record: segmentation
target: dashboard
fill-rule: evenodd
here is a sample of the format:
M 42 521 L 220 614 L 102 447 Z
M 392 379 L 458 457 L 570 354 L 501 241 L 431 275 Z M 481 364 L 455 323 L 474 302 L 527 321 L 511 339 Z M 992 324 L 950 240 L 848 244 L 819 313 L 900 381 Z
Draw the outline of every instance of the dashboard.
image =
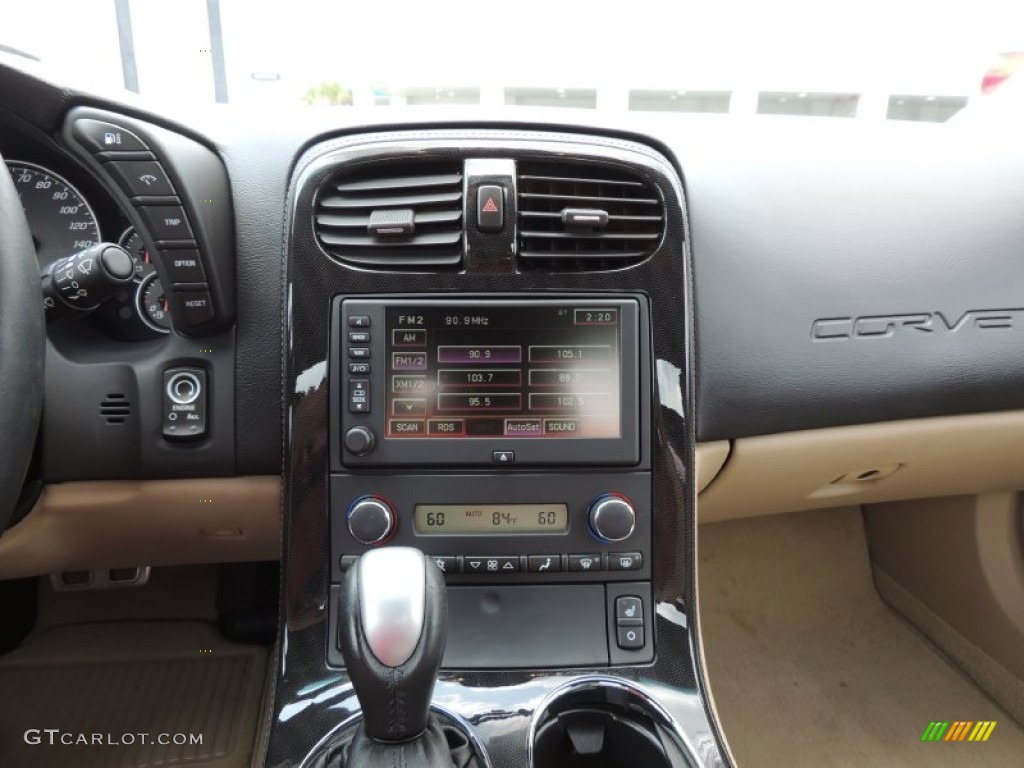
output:
M 955 444 L 909 463 L 898 491 L 842 479 L 860 467 L 842 430 L 952 416 L 982 419 L 1024 407 L 1024 354 L 1019 287 L 1024 281 L 1024 152 L 1019 141 L 978 141 L 971 124 L 942 135 L 918 126 L 853 126 L 629 117 L 616 125 L 544 112 L 338 113 L 250 120 L 216 113 L 178 119 L 60 87 L 0 65 L 0 119 L 0 152 L 17 189 L 36 247 L 48 316 L 44 410 L 35 457 L 12 527 L 0 544 L 0 574 L 20 577 L 120 556 L 156 564 L 282 560 L 281 674 L 268 706 L 267 765 L 293 765 L 313 755 L 358 706 L 346 681 L 339 637 L 341 589 L 358 557 L 386 543 L 421 547 L 445 574 L 454 626 L 436 695 L 499 755 L 509 729 L 526 739 L 572 685 L 626 685 L 647 720 L 665 726 L 683 764 L 726 765 L 730 761 L 707 690 L 696 610 L 698 491 L 707 515 L 725 519 L 757 506 L 911 498 L 939 473 L 943 492 L 975 492 L 1024 482 L 1017 466 L 975 481 L 949 475 Z M 812 470 L 792 465 L 765 440 L 793 432 L 815 441 L 826 446 Z M 38 543 L 87 508 L 97 529 Z M 127 264 L 115 281 L 93 273 L 112 246 Z M 524 765 L 526 756 L 503 754 L 494 765 Z M 980 450 L 1004 451 L 1008 438 Z

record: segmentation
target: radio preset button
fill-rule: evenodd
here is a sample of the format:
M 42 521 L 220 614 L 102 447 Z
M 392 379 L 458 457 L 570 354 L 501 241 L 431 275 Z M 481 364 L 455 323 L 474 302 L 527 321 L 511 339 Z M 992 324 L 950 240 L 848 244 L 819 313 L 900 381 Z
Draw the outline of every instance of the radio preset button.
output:
M 601 554 L 569 554 L 569 571 L 574 572 L 596 572 L 602 570 Z
M 534 573 L 544 573 L 557 572 L 561 571 L 561 556 L 557 554 L 551 555 L 529 555 L 527 562 L 527 571 Z

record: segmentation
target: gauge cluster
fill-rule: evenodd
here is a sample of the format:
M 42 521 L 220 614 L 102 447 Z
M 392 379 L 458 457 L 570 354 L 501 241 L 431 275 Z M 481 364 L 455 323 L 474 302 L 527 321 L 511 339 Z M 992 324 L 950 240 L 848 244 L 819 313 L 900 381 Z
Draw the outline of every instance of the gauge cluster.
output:
M 133 261 L 134 279 L 87 320 L 106 336 L 123 341 L 140 341 L 157 338 L 170 332 L 172 325 L 166 297 L 143 239 L 104 189 L 75 163 L 55 148 L 50 152 L 24 141 L 9 141 L 0 136 L 0 148 L 20 198 L 32 236 L 41 270 L 64 258 L 84 250 L 99 242 L 115 242 L 128 252 Z

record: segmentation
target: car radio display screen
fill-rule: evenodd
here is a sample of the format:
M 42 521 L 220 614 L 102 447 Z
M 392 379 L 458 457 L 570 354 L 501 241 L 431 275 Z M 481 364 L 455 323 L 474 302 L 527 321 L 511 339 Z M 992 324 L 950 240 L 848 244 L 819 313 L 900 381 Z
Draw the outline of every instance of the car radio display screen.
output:
M 386 315 L 387 353 L 386 437 L 390 438 L 543 438 L 547 439 L 616 438 L 621 436 L 620 381 L 620 315 L 618 306 L 600 306 L 599 302 L 592 306 L 572 305 L 454 307 L 388 307 Z

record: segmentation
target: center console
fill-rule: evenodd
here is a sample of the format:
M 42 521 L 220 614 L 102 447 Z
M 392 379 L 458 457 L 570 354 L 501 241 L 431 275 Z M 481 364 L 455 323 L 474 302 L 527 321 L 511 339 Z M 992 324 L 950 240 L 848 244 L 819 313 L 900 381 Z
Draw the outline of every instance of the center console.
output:
M 347 568 L 367 549 L 394 544 L 415 547 L 432 556 L 448 580 L 451 628 L 444 666 L 454 668 L 531 668 L 643 663 L 653 659 L 651 579 L 650 332 L 648 304 L 645 295 L 581 294 L 560 295 L 336 297 L 332 304 L 330 529 L 332 589 L 337 589 Z M 336 644 L 327 654 L 332 665 L 342 663 Z
M 286 435 L 281 653 L 266 765 L 344 766 L 365 716 L 352 682 L 372 706 L 378 705 L 359 669 L 348 669 L 361 621 L 387 658 L 389 626 L 408 640 L 404 614 L 381 623 L 374 606 L 417 605 L 405 572 L 387 567 L 417 549 L 443 589 L 448 631 L 433 688 L 427 688 L 430 710 L 493 768 L 565 765 L 725 765 L 714 713 L 704 692 L 694 568 L 692 308 L 683 185 L 671 161 L 653 147 L 619 138 L 526 130 L 448 129 L 343 136 L 313 145 L 298 160 L 290 186 L 287 249 L 284 267 Z

